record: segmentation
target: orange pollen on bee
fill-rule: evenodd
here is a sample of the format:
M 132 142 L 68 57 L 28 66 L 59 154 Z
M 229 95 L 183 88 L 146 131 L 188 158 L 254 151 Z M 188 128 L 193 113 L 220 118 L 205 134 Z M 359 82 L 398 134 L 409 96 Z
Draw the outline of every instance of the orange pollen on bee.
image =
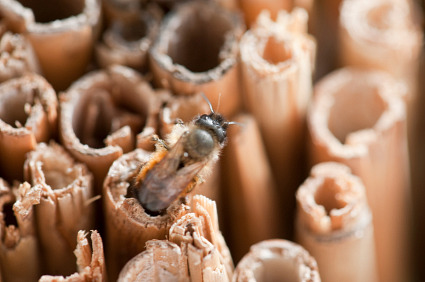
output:
M 167 153 L 167 150 L 165 149 L 154 152 L 150 159 L 140 170 L 136 177 L 136 183 L 140 183 L 145 177 L 148 171 L 150 170 L 158 163 L 164 158 Z

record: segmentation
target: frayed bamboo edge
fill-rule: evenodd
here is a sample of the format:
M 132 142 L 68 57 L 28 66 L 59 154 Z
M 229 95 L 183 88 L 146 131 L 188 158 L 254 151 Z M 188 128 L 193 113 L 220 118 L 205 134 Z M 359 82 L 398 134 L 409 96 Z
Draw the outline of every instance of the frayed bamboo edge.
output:
M 313 167 L 309 178 L 301 185 L 296 194 L 298 207 L 296 228 L 297 240 L 317 261 L 320 271 L 321 278 L 325 281 L 371 281 L 377 281 L 377 270 L 375 258 L 375 246 L 373 232 L 372 216 L 367 203 L 364 186 L 360 179 L 352 174 L 349 168 L 344 165 L 336 163 L 322 163 Z
M 153 281 L 230 281 L 233 273 L 233 262 L 226 244 L 219 230 L 216 207 L 215 202 L 201 195 L 195 195 L 191 204 L 191 211 L 176 221 L 171 227 L 169 233 L 169 241 L 150 240 L 146 244 L 147 249 L 128 262 L 121 272 L 118 281 L 136 281 L 142 278 Z
M 210 101 L 212 105 L 218 105 L 220 100 L 219 112 L 229 117 L 240 109 L 240 98 L 238 62 L 237 56 L 239 51 L 238 43 L 244 29 L 244 25 L 239 14 L 227 10 L 212 2 L 190 2 L 178 6 L 164 19 L 157 39 L 150 52 L 150 63 L 155 83 L 161 87 L 169 89 L 177 95 L 191 95 L 198 92 L 204 92 Z M 199 40 L 201 36 L 206 42 L 201 46 L 193 47 Z M 179 37 L 178 44 L 171 43 Z
M 134 149 L 136 145 L 137 134 L 144 134 L 144 131 L 149 131 L 146 135 L 150 136 L 156 132 L 157 124 L 156 116 L 159 111 L 159 103 L 155 96 L 155 93 L 146 81 L 131 68 L 120 66 L 114 66 L 104 70 L 90 73 L 81 78 L 70 87 L 67 92 L 60 95 L 60 117 L 59 130 L 62 143 L 69 152 L 78 160 L 86 164 L 95 177 L 95 194 L 101 194 L 103 181 L 112 163 L 123 154 Z
M 74 251 L 77 261 L 78 272 L 67 277 L 59 276 L 54 276 L 44 275 L 40 278 L 39 282 L 65 282 L 88 281 L 92 281 L 103 282 L 107 281 L 102 240 L 99 234 L 96 230 L 91 231 L 91 248 L 86 235 L 85 231 L 79 230 L 77 237 L 77 245 Z
M 33 49 L 31 45 L 22 35 L 18 34 L 14 34 L 10 32 L 7 32 L 1 35 L 0 44 L 0 83 L 10 79 L 19 77 L 27 73 L 36 73 L 40 74 L 41 70 L 39 65 L 38 60 L 34 53 Z
M 354 174 L 360 177 L 365 185 L 368 202 L 372 212 L 373 218 L 376 252 L 379 277 L 382 281 L 403 281 L 407 279 L 409 260 L 408 238 L 410 211 L 409 169 L 407 144 L 405 104 L 402 97 L 405 92 L 404 85 L 396 83 L 388 74 L 375 71 L 370 71 L 348 68 L 337 71 L 326 76 L 315 87 L 315 98 L 308 116 L 309 133 L 311 137 L 310 144 L 310 157 L 313 164 L 326 161 L 338 161 L 350 167 Z
M 293 196 L 303 177 L 303 157 L 305 137 L 305 117 L 308 103 L 312 94 L 312 73 L 314 69 L 314 62 L 316 46 L 314 39 L 307 32 L 308 13 L 301 9 L 296 9 L 291 13 L 281 11 L 275 23 L 267 12 L 260 15 L 255 27 L 245 33 L 240 43 L 242 67 L 242 81 L 248 110 L 254 115 L 260 128 L 269 160 L 282 204 L 282 224 L 284 228 L 284 235 L 290 238 L 292 234 L 293 217 L 295 208 L 295 200 Z
M 40 204 L 35 207 L 38 235 L 46 269 L 45 273 L 57 275 L 69 275 L 75 271 L 74 257 L 72 251 L 75 247 L 75 238 L 79 229 L 88 230 L 94 226 L 94 206 L 88 204 L 93 196 L 93 177 L 85 165 L 78 163 L 60 146 L 52 142 L 49 146 L 44 143 L 39 144 L 35 150 L 29 153 L 24 166 L 25 174 L 25 179 L 33 185 L 42 189 Z
M 235 270 L 232 280 L 234 282 L 240 282 L 257 281 L 259 282 L 274 281 L 320 282 L 321 281 L 316 261 L 304 248 L 287 240 L 275 239 L 260 242 L 252 246 L 250 250 L 238 264 Z
M 147 163 L 152 153 L 141 149 L 137 149 L 124 155 L 113 163 L 104 182 L 104 187 L 103 196 L 106 227 L 106 250 L 108 266 L 108 272 L 110 279 L 116 279 L 121 269 L 130 259 L 144 250 L 146 241 L 153 239 L 164 239 L 168 233 L 169 229 L 175 220 L 187 213 L 189 207 L 183 203 L 185 199 L 174 202 L 166 211 L 164 215 L 158 216 L 151 216 L 145 212 L 144 208 L 140 204 L 137 199 L 126 197 L 128 188 L 134 176 L 134 172 L 142 166 Z
M 0 124 L 0 169 L 3 176 L 8 181 L 16 180 L 23 181 L 23 167 L 26 153 L 36 148 L 37 142 L 44 142 L 55 136 L 57 124 L 57 103 L 56 93 L 48 82 L 43 78 L 35 74 L 28 74 L 19 78 L 8 80 L 0 85 L 0 103 L 3 103 Z
M 36 224 L 34 212 L 34 205 L 39 204 L 41 195 L 41 187 L 31 187 L 28 183 L 24 183 L 16 187 L 11 190 L 4 181 L 0 177 L 0 228 L 1 232 L 0 253 L 1 278 L 5 281 L 36 281 L 39 277 L 41 273 L 40 254 L 36 231 Z M 17 225 L 10 225 L 6 226 L 5 215 L 4 209 L 6 204 L 13 205 L 13 212 Z

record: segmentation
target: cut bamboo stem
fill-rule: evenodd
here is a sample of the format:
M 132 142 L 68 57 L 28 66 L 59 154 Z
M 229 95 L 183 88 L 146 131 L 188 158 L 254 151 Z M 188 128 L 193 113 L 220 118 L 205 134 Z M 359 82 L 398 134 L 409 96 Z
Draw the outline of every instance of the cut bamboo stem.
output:
M 280 1 L 270 0 L 239 0 L 239 4 L 244 16 L 247 26 L 251 27 L 255 22 L 262 11 L 266 10 L 270 12 L 273 19 L 277 18 L 279 11 L 284 10 L 289 12 L 296 7 L 304 8 L 309 14 L 311 14 L 313 7 L 314 0 L 284 0 Z
M 153 152 L 148 152 L 141 149 L 137 149 L 122 156 L 112 164 L 104 183 L 103 197 L 106 225 L 106 236 L 107 240 L 106 244 L 108 268 L 108 272 L 110 279 L 116 279 L 121 269 L 130 259 L 144 250 L 146 241 L 153 239 L 164 239 L 168 233 L 170 227 L 176 220 L 186 213 L 189 207 L 184 204 L 184 200 L 175 201 L 171 206 L 169 206 L 164 214 L 159 216 L 149 216 L 136 198 L 126 197 L 128 188 L 135 177 L 134 172 L 147 163 Z
M 94 225 L 94 212 L 93 205 L 90 205 L 93 194 L 93 178 L 85 165 L 78 163 L 60 146 L 54 143 L 47 145 L 41 142 L 35 150 L 29 153 L 25 165 L 25 179 L 33 185 L 42 189 L 40 204 L 36 208 L 37 230 L 47 274 L 60 275 L 69 275 L 75 272 L 74 256 L 72 252 L 76 246 L 75 239 L 79 230 L 89 230 Z
M 415 11 L 413 5 L 413 1 L 392 1 L 382 0 L 372 1 L 362 0 L 358 1 L 346 0 L 341 3 L 340 13 L 339 34 L 340 59 L 343 66 L 352 66 L 379 69 L 387 72 L 391 74 L 396 78 L 403 80 L 409 86 L 408 97 L 408 101 L 415 103 L 419 65 L 419 57 L 422 49 L 423 41 L 423 36 L 421 28 L 415 16 Z
M 223 155 L 223 174 L 226 186 L 223 192 L 223 200 L 226 208 L 223 212 L 223 218 L 226 222 L 229 234 L 228 238 L 232 251 L 233 258 L 237 261 L 248 252 L 251 245 L 257 242 L 264 240 L 278 237 L 280 234 L 281 218 L 278 210 L 275 184 L 265 150 L 257 124 L 255 120 L 251 115 L 244 114 L 237 116 L 234 120 L 242 125 L 229 128 L 229 141 L 227 146 Z
M 69 84 L 83 74 L 91 57 L 93 45 L 98 33 L 98 29 L 100 22 L 100 5 L 98 0 L 63 1 L 59 4 L 54 1 L 27 1 L 5 0 L 0 3 L 0 11 L 8 28 L 14 32 L 23 34 L 31 43 L 39 60 L 43 73 L 47 79 L 56 89 L 61 90 L 65 89 Z
M 260 128 L 282 204 L 282 223 L 286 237 L 292 236 L 292 226 L 295 207 L 295 200 L 293 196 L 302 179 L 302 154 L 304 150 L 305 134 L 305 119 L 306 109 L 312 93 L 312 72 L 314 68 L 315 42 L 313 38 L 307 34 L 307 13 L 301 9 L 295 9 L 291 14 L 281 11 L 275 23 L 270 18 L 270 14 L 264 13 L 260 15 L 256 27 L 246 32 L 241 41 L 242 79 L 247 107 L 257 120 Z
M 98 64 L 104 68 L 116 64 L 124 65 L 142 71 L 147 69 L 147 61 L 148 51 L 156 37 L 158 33 L 161 17 L 161 11 L 155 6 L 150 6 L 145 9 L 139 11 L 137 15 L 124 19 L 117 19 L 112 21 L 107 29 L 103 32 L 102 41 L 96 45 L 96 55 Z
M 132 69 L 121 66 L 114 66 L 106 70 L 93 72 L 81 78 L 70 87 L 60 98 L 60 108 L 61 108 L 59 129 L 62 143 L 75 159 L 86 164 L 95 177 L 95 193 L 100 195 L 103 181 L 112 162 L 125 153 L 134 149 L 136 144 L 136 135 L 144 130 L 148 130 L 152 134 L 156 132 L 157 122 L 155 118 L 159 110 L 159 105 L 154 92 L 146 81 Z
M 220 112 L 228 117 L 237 111 L 240 106 L 238 73 L 238 42 L 244 28 L 241 17 L 237 14 L 220 7 L 212 2 L 199 2 L 186 3 L 178 7 L 166 17 L 161 27 L 158 39 L 153 46 L 150 53 L 151 65 L 155 83 L 160 86 L 169 89 L 174 93 L 180 95 L 189 95 L 203 91 L 213 105 L 217 105 L 221 96 Z
M 323 78 L 315 87 L 315 99 L 309 113 L 308 122 L 311 139 L 310 145 L 311 161 L 315 163 L 330 161 L 340 162 L 350 167 L 354 174 L 360 177 L 365 185 L 368 202 L 373 214 L 373 219 L 378 270 L 380 281 L 406 281 L 406 276 L 409 263 L 408 248 L 408 221 L 410 213 L 409 170 L 406 130 L 406 115 L 403 97 L 405 89 L 402 84 L 398 84 L 387 74 L 378 72 L 357 70 L 348 68 L 339 70 Z
M 18 180 L 22 181 L 23 177 L 23 167 L 25 159 L 25 154 L 35 148 L 38 142 L 45 142 L 56 135 L 57 119 L 57 102 L 56 93 L 48 82 L 40 76 L 33 74 L 28 74 L 19 78 L 8 80 L 0 85 L 0 168 L 1 174 L 7 181 Z
M 1 280 L 6 282 L 11 281 L 36 281 L 39 277 L 41 273 L 40 256 L 36 231 L 36 225 L 34 211 L 34 206 L 40 203 L 41 187 L 32 187 L 27 183 L 22 184 L 13 191 L 8 187 L 6 182 L 0 178 L 0 239 L 0 252 Z
M 375 246 L 373 232 L 372 216 L 367 203 L 364 186 L 360 179 L 352 174 L 349 168 L 344 165 L 336 163 L 322 163 L 313 167 L 309 178 L 301 185 L 296 194 L 298 207 L 297 218 L 297 241 L 316 259 L 323 281 L 345 281 L 350 282 L 359 281 L 378 281 L 377 270 L 375 258 Z
M 128 262 L 121 272 L 118 281 L 136 281 L 142 278 L 148 281 L 230 281 L 233 273 L 233 262 L 226 244 L 219 230 L 216 205 L 215 202 L 201 195 L 195 195 L 191 204 L 191 212 L 184 215 L 173 224 L 169 231 L 169 241 L 150 240 L 146 243 L 147 249 Z
M 15 34 L 8 32 L 1 35 L 0 44 L 0 82 L 3 82 L 9 79 L 19 77 L 26 73 L 39 73 L 41 72 L 39 64 L 32 47 L 28 41 L 20 34 Z
M 235 282 L 241 282 L 256 281 L 260 282 L 273 281 L 288 281 L 295 282 L 299 281 L 308 282 L 321 282 L 316 261 L 307 251 L 297 244 L 284 240 L 274 239 L 276 240 L 268 240 L 260 242 L 252 246 L 250 250 L 238 264 L 235 270 L 232 281 Z
M 59 276 L 51 276 L 45 275 L 40 278 L 39 282 L 56 282 L 93 281 L 101 282 L 102 281 L 107 281 L 102 240 L 98 232 L 94 230 L 91 233 L 91 247 L 87 239 L 87 235 L 84 231 L 80 230 L 77 236 L 77 246 L 74 252 L 77 259 L 77 264 L 78 272 L 67 277 Z

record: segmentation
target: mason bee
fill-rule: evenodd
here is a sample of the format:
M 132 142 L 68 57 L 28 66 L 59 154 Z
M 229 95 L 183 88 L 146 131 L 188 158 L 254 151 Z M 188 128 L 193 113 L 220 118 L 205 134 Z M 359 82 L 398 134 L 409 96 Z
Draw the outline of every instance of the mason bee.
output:
M 207 100 L 211 112 L 197 117 L 187 126 L 182 124 L 177 124 L 171 135 L 178 135 L 177 142 L 169 148 L 165 142 L 160 139 L 157 145 L 157 151 L 147 164 L 142 167 L 138 172 L 130 186 L 133 196 L 137 199 L 147 212 L 153 215 L 161 214 L 172 202 L 188 193 L 197 185 L 200 180 L 200 175 L 209 165 L 217 160 L 220 151 L 224 146 L 226 142 L 228 124 L 233 124 L 233 122 L 227 122 L 223 116 L 213 111 L 211 104 Z

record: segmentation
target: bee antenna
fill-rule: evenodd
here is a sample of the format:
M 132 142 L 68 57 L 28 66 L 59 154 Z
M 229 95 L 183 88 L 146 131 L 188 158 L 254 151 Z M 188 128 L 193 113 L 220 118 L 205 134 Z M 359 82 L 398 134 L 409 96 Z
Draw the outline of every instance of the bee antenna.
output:
M 201 92 L 202 97 L 204 98 L 208 105 L 210 109 L 211 113 L 215 114 L 215 113 L 211 104 L 209 100 L 206 96 L 204 92 Z
M 217 105 L 217 111 L 219 111 L 220 104 L 221 100 L 221 92 L 219 92 L 219 95 Z

